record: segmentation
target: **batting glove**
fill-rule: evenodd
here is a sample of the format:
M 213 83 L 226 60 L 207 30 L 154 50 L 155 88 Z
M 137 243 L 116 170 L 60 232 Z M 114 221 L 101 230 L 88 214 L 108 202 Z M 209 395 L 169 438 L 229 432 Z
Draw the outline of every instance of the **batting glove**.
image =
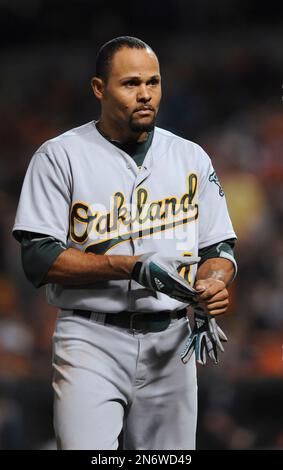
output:
M 149 289 L 163 293 L 179 301 L 189 304 L 193 298 L 197 295 L 197 291 L 190 286 L 189 282 L 184 279 L 178 272 L 183 267 L 195 264 L 201 259 L 198 257 L 165 257 L 155 252 L 153 253 L 147 253 L 141 256 L 139 260 L 135 264 L 131 276 L 136 282 Z
M 189 360 L 195 350 L 196 360 L 199 364 L 204 365 L 206 364 L 206 355 L 216 364 L 218 364 L 218 350 L 224 352 L 222 342 L 227 342 L 227 338 L 223 331 L 217 324 L 214 316 L 207 314 L 201 306 L 196 303 L 193 305 L 194 313 L 195 325 L 186 342 L 185 347 L 181 354 L 181 360 L 185 365 Z

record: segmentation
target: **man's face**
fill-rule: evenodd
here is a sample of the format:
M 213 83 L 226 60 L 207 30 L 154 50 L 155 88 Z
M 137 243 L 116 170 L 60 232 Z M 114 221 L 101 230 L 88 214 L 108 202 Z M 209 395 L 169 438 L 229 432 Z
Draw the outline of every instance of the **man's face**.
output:
M 125 47 L 116 52 L 113 57 L 110 66 L 108 81 L 104 85 L 101 99 L 102 111 L 105 117 L 114 124 L 117 129 L 132 132 L 147 132 L 153 128 L 158 110 L 161 97 L 161 80 L 158 60 L 152 51 L 147 49 L 132 49 Z

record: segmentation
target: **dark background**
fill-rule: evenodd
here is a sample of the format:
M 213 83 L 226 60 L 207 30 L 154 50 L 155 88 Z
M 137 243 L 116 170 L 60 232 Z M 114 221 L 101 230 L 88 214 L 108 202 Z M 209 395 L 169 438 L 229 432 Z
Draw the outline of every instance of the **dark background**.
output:
M 283 128 L 282 91 L 283 9 L 279 2 L 193 0 L 189 1 L 113 2 L 82 0 L 0 0 L 0 43 L 1 52 L 0 97 L 1 101 L 0 156 L 0 449 L 33 449 L 54 448 L 52 423 L 51 360 L 51 337 L 57 312 L 46 304 L 43 290 L 36 290 L 26 281 L 21 267 L 19 246 L 10 235 L 23 178 L 32 154 L 42 142 L 60 133 L 98 117 L 98 107 L 90 89 L 90 79 L 94 72 L 95 57 L 99 47 L 108 40 L 118 35 L 131 35 L 139 37 L 151 45 L 160 58 L 163 88 L 163 99 L 157 124 L 203 146 L 212 159 L 225 191 L 231 216 L 238 236 L 237 253 L 240 274 L 231 289 L 230 315 L 219 321 L 230 339 L 219 366 L 199 367 L 199 410 L 198 449 L 283 449 L 283 361 L 282 357 L 283 329 L 283 260 L 282 222 L 283 206 Z

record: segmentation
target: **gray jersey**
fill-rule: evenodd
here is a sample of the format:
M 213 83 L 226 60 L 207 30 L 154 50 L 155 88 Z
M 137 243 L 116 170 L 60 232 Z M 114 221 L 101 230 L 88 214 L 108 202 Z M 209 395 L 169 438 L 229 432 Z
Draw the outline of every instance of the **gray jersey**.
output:
M 224 194 L 208 156 L 200 146 L 155 126 L 153 141 L 140 169 L 128 154 L 105 139 L 97 130 L 93 121 L 45 142 L 34 154 L 25 177 L 13 231 L 22 230 L 50 235 L 70 247 L 86 252 L 111 255 L 134 255 L 156 251 L 168 256 L 197 255 L 199 249 L 226 239 L 236 237 L 228 213 Z M 101 312 L 176 310 L 186 305 L 161 293 L 147 290 L 134 281 L 124 280 L 98 281 L 87 288 L 69 287 L 51 283 L 47 287 L 47 299 L 50 304 L 65 309 L 86 309 Z M 197 267 L 191 269 L 190 278 L 193 283 Z

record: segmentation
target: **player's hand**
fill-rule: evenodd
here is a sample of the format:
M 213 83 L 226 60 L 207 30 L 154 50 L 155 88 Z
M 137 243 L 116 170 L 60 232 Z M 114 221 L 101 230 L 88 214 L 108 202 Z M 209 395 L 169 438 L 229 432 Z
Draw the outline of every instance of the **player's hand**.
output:
M 201 259 L 198 257 L 166 257 L 157 253 L 147 253 L 142 255 L 134 265 L 131 276 L 136 282 L 149 289 L 163 293 L 179 301 L 190 304 L 192 300 L 197 294 L 196 290 L 190 286 L 189 282 L 184 279 L 178 272 L 184 266 L 196 264 Z
M 205 310 L 208 314 L 213 315 L 220 315 L 226 313 L 229 303 L 229 295 L 228 291 L 224 282 L 220 280 L 212 278 L 208 278 L 208 279 L 196 281 L 195 285 L 195 289 L 198 293 L 197 297 L 200 304 Z

